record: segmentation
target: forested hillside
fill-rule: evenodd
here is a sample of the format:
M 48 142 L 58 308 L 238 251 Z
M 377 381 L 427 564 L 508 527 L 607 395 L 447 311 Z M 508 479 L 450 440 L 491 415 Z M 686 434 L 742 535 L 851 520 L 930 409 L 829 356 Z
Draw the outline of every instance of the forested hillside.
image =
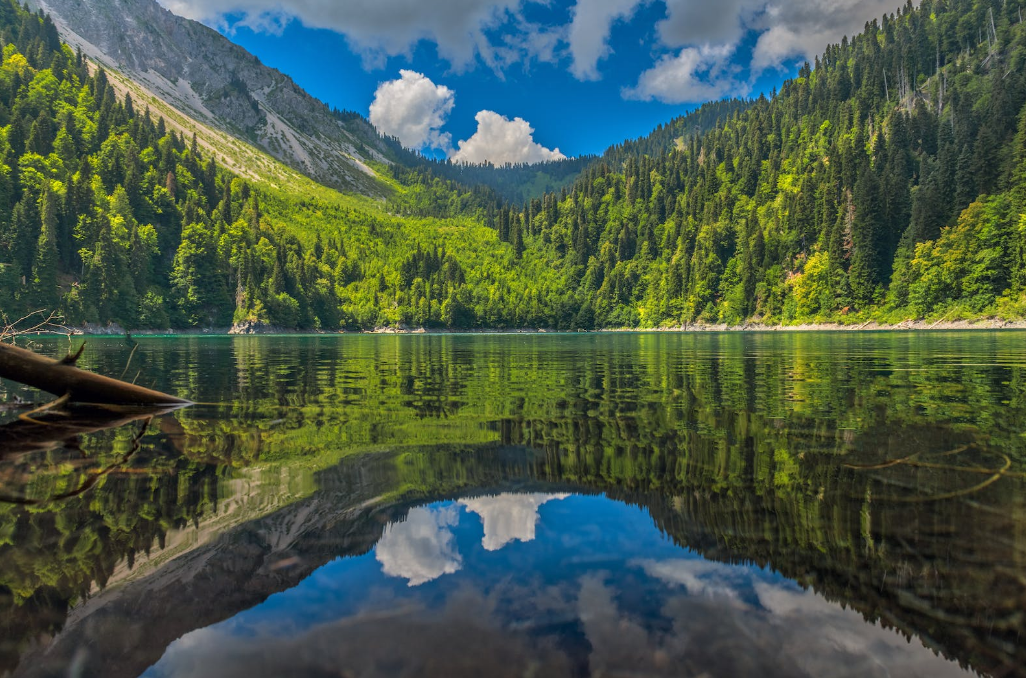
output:
M 457 184 L 444 187 L 442 191 L 464 192 L 469 188 L 487 188 L 509 203 L 521 204 L 568 187 L 588 168 L 600 162 L 618 166 L 629 158 L 663 154 L 678 147 L 690 137 L 708 132 L 734 114 L 750 108 L 751 102 L 738 99 L 726 99 L 703 104 L 693 111 L 660 125 L 650 134 L 612 146 L 600 156 L 583 156 L 534 164 L 515 164 L 500 166 L 457 163 L 447 160 L 430 160 L 408 152 L 401 157 L 402 163 L 393 164 L 393 177 L 405 185 L 426 185 L 441 181 Z
M 1026 112 L 1026 35 L 1020 2 L 999 0 L 927 0 L 867 25 L 863 34 L 831 46 L 772 99 L 760 98 L 752 108 L 705 135 L 691 138 L 680 150 L 593 167 L 571 190 L 536 201 L 509 217 L 523 227 L 529 247 L 548 249 L 578 287 L 581 326 L 649 326 L 694 321 L 738 323 L 753 317 L 768 322 L 835 319 L 852 314 L 895 320 L 939 313 L 966 316 L 989 314 L 1024 315 L 1026 278 Z
M 131 99 L 120 103 L 102 70 L 91 75 L 83 57 L 61 44 L 53 24 L 7 1 L 1 3 L 3 62 L 0 71 L 0 307 L 10 318 L 37 308 L 61 308 L 72 321 L 117 321 L 129 327 L 187 326 L 231 322 L 235 292 L 222 266 L 229 261 L 249 262 L 253 244 L 263 238 L 286 251 L 294 242 L 260 228 L 257 202 L 248 185 L 219 170 L 213 160 L 203 157 L 189 141 L 165 130 L 163 122 L 134 109 Z M 244 289 L 239 301 L 252 302 Z M 237 225 L 230 235 L 228 224 Z
M 219 167 L 191 141 L 165 128 L 164 121 L 136 108 L 130 98 L 121 102 L 102 70 L 91 71 L 83 57 L 61 44 L 52 21 L 7 0 L 0 1 L 0 38 L 4 47 L 0 70 L 0 311 L 11 320 L 36 309 L 61 309 L 70 323 L 117 323 L 126 328 L 226 328 L 234 322 L 256 322 L 286 329 L 361 328 L 403 323 L 434 326 L 488 323 L 549 324 L 545 309 L 565 294 L 557 273 L 528 258 L 515 265 L 513 249 L 497 241 L 495 232 L 469 216 L 455 221 L 388 217 L 372 200 L 344 196 L 309 182 L 302 198 L 263 185 L 253 186 Z
M 289 329 L 368 329 L 381 326 L 480 328 L 523 327 L 576 328 L 673 326 L 694 322 L 897 321 L 912 317 L 1025 316 L 1026 275 L 1026 32 L 1018 0 L 931 0 L 866 25 L 865 33 L 830 47 L 771 98 L 714 103 L 639 140 L 613 147 L 572 185 L 530 200 L 502 200 L 510 185 L 472 186 L 487 169 L 447 178 L 446 172 L 394 168 L 386 203 L 341 194 L 313 183 L 287 193 L 234 176 L 156 116 L 117 96 L 104 74 L 61 43 L 51 21 L 8 0 L 0 0 L 0 310 L 9 318 L 39 308 L 60 308 L 71 323 L 110 323 L 137 329 L 225 328 L 238 321 Z M 545 173 L 544 168 L 511 170 L 502 181 Z
M 365 165 L 397 158 L 399 148 L 380 136 L 366 118 L 353 112 L 334 110 L 299 87 L 288 75 L 270 67 L 210 27 L 175 14 L 154 0 L 28 0 L 27 7 L 49 12 L 60 33 L 72 45 L 104 67 L 134 81 L 136 100 L 151 99 L 154 107 L 170 108 L 190 118 L 192 130 L 199 128 L 200 143 L 218 151 L 219 161 L 248 176 L 268 177 L 252 165 L 252 154 L 239 154 L 236 144 L 260 150 L 293 170 L 335 189 L 380 197 L 382 187 Z

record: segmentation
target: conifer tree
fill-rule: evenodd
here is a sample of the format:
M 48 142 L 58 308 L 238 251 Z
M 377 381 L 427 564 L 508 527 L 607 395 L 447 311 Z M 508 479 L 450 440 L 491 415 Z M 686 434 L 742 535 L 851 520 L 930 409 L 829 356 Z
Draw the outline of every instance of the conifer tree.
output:
M 37 243 L 32 282 L 33 300 L 36 306 L 41 309 L 57 309 L 59 302 L 59 297 L 57 281 L 58 266 L 56 197 L 47 185 L 42 197 L 40 213 L 41 217 L 41 227 Z

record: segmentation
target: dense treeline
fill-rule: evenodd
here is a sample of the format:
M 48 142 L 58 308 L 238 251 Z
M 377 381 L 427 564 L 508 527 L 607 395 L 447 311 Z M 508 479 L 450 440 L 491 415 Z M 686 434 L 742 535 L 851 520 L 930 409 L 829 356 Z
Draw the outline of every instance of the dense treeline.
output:
M 305 250 L 295 236 L 270 227 L 261 216 L 258 196 L 247 183 L 218 168 L 214 159 L 201 153 L 194 136 L 191 143 L 148 113 L 135 110 L 130 96 L 121 100 L 101 69 L 92 73 L 83 57 L 62 45 L 50 17 L 30 14 L 11 2 L 1 2 L 3 61 L 0 71 L 0 310 L 10 317 L 39 308 L 62 308 L 71 322 L 117 322 L 127 327 L 166 327 L 228 326 L 234 318 L 271 317 L 287 326 L 338 325 L 338 304 L 331 284 L 320 284 L 326 267 L 339 268 L 339 252 L 332 244 Z
M 829 319 L 855 312 L 869 312 L 895 319 L 944 311 L 972 315 L 996 312 L 1024 314 L 1026 212 L 1026 39 L 1020 3 L 995 0 L 928 0 L 867 24 L 863 34 L 830 47 L 771 99 L 762 98 L 702 137 L 693 136 L 678 150 L 651 156 L 626 155 L 622 163 L 592 166 L 570 191 L 536 200 L 520 213 L 529 247 L 548 248 L 577 286 L 581 326 L 673 324 L 694 321 L 738 323 L 754 317 L 768 322 Z
M 727 119 L 750 108 L 753 102 L 741 99 L 725 99 L 705 103 L 689 113 L 677 117 L 664 124 L 660 124 L 654 131 L 642 137 L 613 145 L 603 153 L 602 160 L 613 166 L 619 166 L 630 158 L 662 155 L 685 144 L 691 137 L 700 136 L 714 129 Z
M 462 215 L 487 216 L 489 225 L 496 227 L 495 216 L 502 202 L 524 205 L 549 193 L 560 192 L 569 187 L 586 171 L 601 162 L 617 167 L 630 158 L 663 154 L 683 144 L 690 138 L 708 132 L 734 114 L 746 110 L 752 103 L 738 98 L 705 103 L 693 111 L 660 125 L 651 134 L 612 146 L 601 156 L 584 156 L 535 164 L 477 165 L 430 159 L 405 151 L 404 163 L 391 166 L 391 177 L 412 190 L 389 202 L 389 210 L 395 214 L 443 217 Z M 393 146 L 402 149 L 397 140 L 393 140 Z
M 377 206 L 309 185 L 309 194 L 300 197 L 262 185 L 253 186 L 221 167 L 192 139 L 187 139 L 118 94 L 101 68 L 92 73 L 85 59 L 62 44 L 48 16 L 29 13 L 11 0 L 0 1 L 0 36 L 4 56 L 0 69 L 0 313 L 11 319 L 35 309 L 60 308 L 70 323 L 114 323 L 140 329 L 226 328 L 233 323 L 251 322 L 288 329 L 372 328 L 381 325 L 448 327 L 552 325 L 551 308 L 572 308 L 573 294 L 541 259 L 516 262 L 512 249 L 499 242 L 494 231 L 465 216 L 452 221 L 386 216 Z M 501 201 L 484 188 L 474 191 L 488 195 L 493 213 Z M 471 212 L 469 205 L 457 205 L 447 213 L 459 216 Z
M 440 180 L 457 186 L 488 188 L 508 202 L 519 204 L 549 192 L 558 191 L 574 182 L 581 172 L 598 160 L 595 156 L 583 156 L 534 164 L 478 165 L 431 159 L 410 154 L 405 165 L 393 165 L 393 178 L 407 185 L 412 185 Z

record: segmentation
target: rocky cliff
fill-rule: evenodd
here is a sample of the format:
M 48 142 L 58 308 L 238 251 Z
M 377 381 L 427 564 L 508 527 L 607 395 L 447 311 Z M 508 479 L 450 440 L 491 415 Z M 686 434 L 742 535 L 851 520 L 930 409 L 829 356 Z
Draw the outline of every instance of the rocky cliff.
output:
M 30 4 L 51 14 L 63 38 L 103 66 L 118 71 L 190 119 L 259 148 L 286 165 L 323 184 L 343 190 L 375 195 L 383 190 L 367 163 L 389 161 L 395 150 L 379 136 L 367 120 L 358 116 L 340 116 L 305 92 L 290 77 L 261 63 L 259 59 L 212 29 L 169 12 L 152 0 L 30 0 Z

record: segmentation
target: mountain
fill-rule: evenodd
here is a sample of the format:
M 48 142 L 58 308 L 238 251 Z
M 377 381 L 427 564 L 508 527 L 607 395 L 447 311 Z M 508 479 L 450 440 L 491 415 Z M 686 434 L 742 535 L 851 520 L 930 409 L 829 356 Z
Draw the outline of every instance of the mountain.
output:
M 659 155 L 681 147 L 691 137 L 704 134 L 723 122 L 732 115 L 750 108 L 753 102 L 737 99 L 726 99 L 704 104 L 692 111 L 660 125 L 650 134 L 611 146 L 600 156 L 583 156 L 535 164 L 521 164 L 500 166 L 457 163 L 445 160 L 432 160 L 410 154 L 403 162 L 392 165 L 393 177 L 405 184 L 423 184 L 437 178 L 456 183 L 452 190 L 479 186 L 488 187 L 507 202 L 520 205 L 539 198 L 548 193 L 556 193 L 572 185 L 585 170 L 601 162 L 617 166 L 630 158 L 638 159 L 646 155 Z
M 1024 318 L 1026 310 L 1026 33 L 1016 4 L 990 0 L 928 0 L 866 24 L 864 33 L 831 46 L 770 98 L 712 104 L 641 139 L 615 146 L 603 158 L 553 167 L 476 169 L 445 164 L 424 168 L 396 149 L 394 164 L 356 188 L 385 200 L 340 193 L 298 174 L 209 118 L 203 123 L 151 96 L 124 72 L 96 70 L 62 43 L 53 21 L 0 0 L 0 32 L 6 45 L 0 79 L 0 312 L 11 318 L 37 308 L 62 308 L 71 324 L 115 322 L 136 329 L 196 328 L 369 329 L 380 327 L 581 329 L 706 324 L 897 323 L 909 319 Z M 257 62 L 203 27 L 183 23 L 249 64 Z M 217 108 L 242 96 L 240 85 L 221 93 L 203 90 Z M 94 20 L 113 0 L 76 7 Z
M 577 316 L 559 321 L 582 328 L 676 326 L 695 322 L 741 324 L 753 319 L 773 325 L 814 321 L 899 322 L 912 318 L 1022 317 L 1026 312 L 1026 36 L 1019 4 L 994 0 L 929 0 L 867 23 L 864 33 L 831 46 L 771 98 L 761 98 L 703 135 L 691 137 L 677 149 L 593 165 L 572 187 L 502 217 L 501 239 L 547 250 L 576 287 Z
M 395 144 L 380 137 L 367 120 L 357 114 L 334 111 L 299 88 L 291 78 L 262 64 L 257 58 L 208 27 L 173 14 L 152 0 L 32 0 L 32 5 L 50 14 L 63 39 L 98 63 L 130 78 L 139 87 L 199 124 L 229 134 L 264 151 L 286 165 L 329 187 L 373 195 L 384 191 L 368 163 L 386 163 L 396 151 Z M 222 153 L 223 159 L 244 169 L 244 163 L 232 163 L 232 153 Z
M 380 200 L 336 192 L 301 176 L 278 174 L 283 167 L 255 148 L 238 141 L 229 150 L 267 161 L 275 177 L 254 182 L 188 131 L 201 125 L 182 115 L 168 118 L 131 94 L 131 84 L 115 78 L 63 44 L 50 17 L 25 11 L 15 0 L 0 0 L 0 35 L 5 47 L 0 72 L 0 320 L 13 320 L 37 309 L 61 309 L 70 324 L 115 322 L 127 328 L 226 329 L 236 322 L 246 327 L 310 328 L 371 327 L 407 322 L 474 324 L 478 294 L 488 294 L 487 309 L 496 322 L 522 314 L 521 322 L 544 322 L 542 303 L 561 296 L 566 285 L 541 257 L 519 257 L 481 222 L 484 214 L 470 203 L 449 220 L 387 214 Z M 413 190 L 381 180 L 395 200 L 414 194 Z M 383 306 L 398 292 L 403 303 Z

